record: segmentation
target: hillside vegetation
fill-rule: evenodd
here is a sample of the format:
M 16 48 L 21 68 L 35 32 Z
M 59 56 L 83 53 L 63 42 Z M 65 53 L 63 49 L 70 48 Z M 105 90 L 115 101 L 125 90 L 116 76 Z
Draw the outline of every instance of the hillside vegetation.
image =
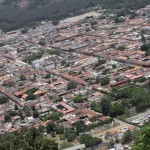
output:
M 57 21 L 64 18 L 69 17 L 80 14 L 86 12 L 88 8 L 93 7 L 99 4 L 102 8 L 115 9 L 119 9 L 123 8 L 130 9 L 137 9 L 146 5 L 150 3 L 150 1 L 148 0 L 96 0 L 4 0 L 4 2 L 1 1 L 0 12 L 0 29 L 2 29 L 6 32 L 7 31 L 13 30 L 21 27 L 30 26 L 36 25 L 39 21 L 46 20 L 57 20 Z

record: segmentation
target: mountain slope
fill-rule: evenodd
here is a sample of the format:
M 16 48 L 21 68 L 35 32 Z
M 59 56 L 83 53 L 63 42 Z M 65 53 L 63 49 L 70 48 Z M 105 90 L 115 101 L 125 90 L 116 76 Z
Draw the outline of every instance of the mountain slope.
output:
M 58 20 L 80 14 L 86 12 L 89 7 L 91 7 L 95 6 L 99 4 L 102 8 L 117 9 L 127 8 L 128 9 L 136 9 L 142 7 L 143 7 L 148 4 L 150 4 L 150 0 L 99 0 L 0 0 L 1 5 L 0 8 L 0 29 L 3 29 L 4 31 L 8 31 L 16 29 L 21 27 L 32 26 L 43 20 Z
M 36 7 L 51 4 L 49 3 L 53 0 L 0 0 L 1 5 L 4 5 L 2 6 L 7 5 L 15 5 L 22 8 L 23 7 L 31 7 L 35 8 Z

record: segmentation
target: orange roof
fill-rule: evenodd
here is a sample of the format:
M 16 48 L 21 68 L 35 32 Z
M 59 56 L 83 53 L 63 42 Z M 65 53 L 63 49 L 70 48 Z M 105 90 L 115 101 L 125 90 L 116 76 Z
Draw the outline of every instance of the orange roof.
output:
M 62 106 L 66 109 L 65 110 L 58 108 L 57 109 L 58 112 L 65 114 L 69 113 L 75 110 L 75 109 L 63 102 L 60 102 L 56 104 L 56 107 L 61 106 Z
M 26 99 L 28 95 L 27 94 L 23 94 L 22 97 L 24 99 Z
M 18 97 L 18 96 L 23 94 L 23 92 L 21 91 L 17 91 L 13 94 Z
M 87 83 L 83 80 L 75 76 L 73 76 L 66 74 L 61 74 L 61 76 L 65 79 L 70 80 L 74 80 L 75 81 L 79 84 L 83 85 L 87 85 Z
M 41 90 L 39 90 L 35 92 L 34 95 L 39 95 L 43 93 L 43 91 Z
M 118 58 L 118 59 L 125 60 L 127 60 L 127 57 L 121 56 L 119 57 Z
M 135 79 L 142 77 L 142 75 L 134 76 L 136 75 L 131 74 L 127 74 L 124 76 L 132 80 Z
M 137 70 L 143 67 L 138 66 L 135 66 L 134 68 L 126 71 L 124 72 L 129 72 Z
M 146 53 L 143 51 L 139 51 L 141 50 L 137 51 L 137 54 L 144 55 Z

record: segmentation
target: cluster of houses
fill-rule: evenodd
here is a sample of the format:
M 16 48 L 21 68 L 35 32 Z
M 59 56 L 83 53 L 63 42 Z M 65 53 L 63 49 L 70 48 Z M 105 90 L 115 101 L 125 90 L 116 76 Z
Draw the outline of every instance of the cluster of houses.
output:
M 138 86 L 146 87 L 149 83 L 150 71 L 150 56 L 145 56 L 145 52 L 140 49 L 142 44 L 141 37 L 141 30 L 145 31 L 145 37 L 149 40 L 150 20 L 148 17 L 140 15 L 133 19 L 129 19 L 129 17 L 124 17 L 125 21 L 124 23 L 116 23 L 106 17 L 105 19 L 101 19 L 101 14 L 95 17 L 91 16 L 84 19 L 73 22 L 61 23 L 55 27 L 51 22 L 44 22 L 38 27 L 31 29 L 26 33 L 22 33 L 21 30 L 14 31 L 4 34 L 0 34 L 0 43 L 2 43 L 0 47 L 1 56 L 0 57 L 0 95 L 8 97 L 8 101 L 0 105 L 0 132 L 19 130 L 25 126 L 44 124 L 42 120 L 35 118 L 31 115 L 25 117 L 24 121 L 20 122 L 19 126 L 16 126 L 12 123 L 21 118 L 19 115 L 15 115 L 11 116 L 11 121 L 6 121 L 6 116 L 9 111 L 13 111 L 16 106 L 22 111 L 25 107 L 35 107 L 39 114 L 43 116 L 53 109 L 63 116 L 61 116 L 62 121 L 61 124 L 66 128 L 72 128 L 72 124 L 81 119 L 85 121 L 86 125 L 92 124 L 93 120 L 98 118 L 104 120 L 108 118 L 90 108 L 90 104 L 94 101 L 100 101 L 102 97 L 114 87 L 120 87 L 136 81 Z M 84 101 L 75 103 L 72 98 L 79 95 L 84 95 Z M 72 81 L 76 82 L 76 86 L 68 90 L 68 84 Z M 150 7 L 147 7 L 137 11 L 139 14 L 144 12 L 150 10 Z M 107 77 L 110 80 L 102 85 L 102 80 Z M 56 101 L 61 97 L 62 97 L 62 101 Z M 140 82 L 144 77 L 144 82 Z

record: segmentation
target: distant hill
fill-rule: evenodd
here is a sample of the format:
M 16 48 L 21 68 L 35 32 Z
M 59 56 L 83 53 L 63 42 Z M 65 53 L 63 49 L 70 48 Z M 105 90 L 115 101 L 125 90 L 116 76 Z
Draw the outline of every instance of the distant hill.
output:
M 8 31 L 20 28 L 21 27 L 28 27 L 36 25 L 39 21 L 46 20 L 52 20 L 56 22 L 63 18 L 70 17 L 86 12 L 88 8 L 93 7 L 99 4 L 103 8 L 115 9 L 119 9 L 120 10 L 124 8 L 127 9 L 135 9 L 143 7 L 148 4 L 150 4 L 150 0 L 0 0 L 0 29 L 3 29 L 4 31 Z
M 4 6 L 5 5 L 14 5 L 22 8 L 25 7 L 33 7 L 33 8 L 46 5 L 50 4 L 50 2 L 54 1 L 52 0 L 0 0 L 0 4 Z

